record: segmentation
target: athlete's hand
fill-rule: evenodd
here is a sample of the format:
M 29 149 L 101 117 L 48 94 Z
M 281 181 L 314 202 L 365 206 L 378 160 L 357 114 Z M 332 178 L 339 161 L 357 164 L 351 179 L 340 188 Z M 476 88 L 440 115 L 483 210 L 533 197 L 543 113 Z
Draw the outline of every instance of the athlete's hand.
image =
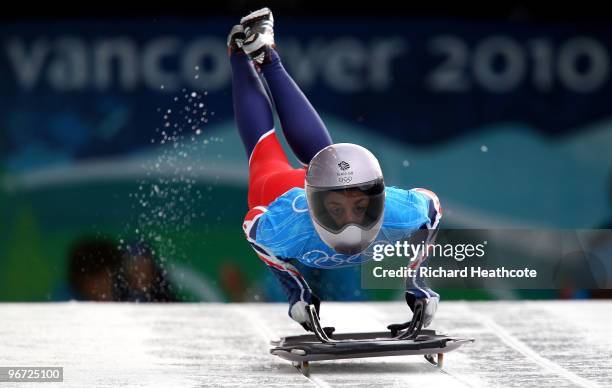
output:
M 439 295 L 432 290 L 428 288 L 415 288 L 406 290 L 405 297 L 406 301 L 410 308 L 413 313 L 416 300 L 419 299 L 419 300 L 423 299 L 427 300 L 426 306 L 423 315 L 423 327 L 426 327 L 430 325 L 436 313 L 439 301 Z
M 310 305 L 314 305 L 318 316 L 320 308 L 320 299 L 315 295 L 311 293 L 311 302 L 307 303 L 303 301 L 298 301 L 290 306 L 289 314 L 291 318 L 303 326 L 305 330 L 310 331 L 314 331 L 310 323 L 310 319 L 308 311 Z

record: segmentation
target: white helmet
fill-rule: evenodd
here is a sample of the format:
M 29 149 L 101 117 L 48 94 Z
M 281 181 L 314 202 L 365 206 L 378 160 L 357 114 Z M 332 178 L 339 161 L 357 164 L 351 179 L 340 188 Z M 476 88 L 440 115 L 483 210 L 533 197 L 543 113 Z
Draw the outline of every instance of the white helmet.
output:
M 317 153 L 311 160 L 306 174 L 305 183 L 306 196 L 310 215 L 318 235 L 329 247 L 342 254 L 355 254 L 364 250 L 373 242 L 381 228 L 383 220 L 385 196 L 383 175 L 377 159 L 370 151 L 358 145 L 347 143 L 340 143 L 327 146 Z

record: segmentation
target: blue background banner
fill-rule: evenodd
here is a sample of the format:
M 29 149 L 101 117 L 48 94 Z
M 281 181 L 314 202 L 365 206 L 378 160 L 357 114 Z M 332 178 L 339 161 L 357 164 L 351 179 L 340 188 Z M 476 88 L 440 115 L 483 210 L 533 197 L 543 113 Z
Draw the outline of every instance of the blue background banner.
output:
M 231 97 L 231 75 L 225 44 L 226 35 L 235 19 L 213 18 L 200 20 L 7 22 L 0 25 L 0 233 L 0 271 L 8 278 L 0 282 L 0 299 L 50 299 L 65 276 L 65 253 L 78 236 L 102 234 L 124 241 L 145 236 L 174 267 L 174 273 L 191 274 L 197 300 L 227 294 L 221 285 L 226 263 L 253 269 L 243 275 L 253 294 L 263 295 L 267 285 L 258 278 L 261 268 L 241 236 L 241 223 L 246 207 L 246 159 L 234 126 Z M 276 38 L 283 63 L 324 119 L 334 140 L 366 145 L 379 157 L 388 184 L 404 187 L 426 187 L 436 192 L 443 202 L 446 226 L 480 228 L 544 227 L 553 228 L 596 228 L 610 225 L 610 187 L 612 136 L 612 28 L 609 24 L 529 23 L 390 18 L 304 19 L 294 16 L 277 19 Z M 40 268 L 37 287 L 15 286 L 27 268 Z

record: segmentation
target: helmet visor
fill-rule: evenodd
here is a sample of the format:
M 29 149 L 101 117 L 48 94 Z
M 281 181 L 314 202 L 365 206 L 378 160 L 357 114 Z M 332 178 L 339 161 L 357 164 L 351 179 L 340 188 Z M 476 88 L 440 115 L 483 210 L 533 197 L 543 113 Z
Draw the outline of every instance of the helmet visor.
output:
M 324 228 L 333 233 L 338 233 L 349 225 L 355 225 L 365 230 L 372 228 L 382 217 L 384 210 L 384 180 L 380 178 L 369 182 L 338 188 L 322 188 L 309 186 L 307 190 L 308 202 L 312 217 Z

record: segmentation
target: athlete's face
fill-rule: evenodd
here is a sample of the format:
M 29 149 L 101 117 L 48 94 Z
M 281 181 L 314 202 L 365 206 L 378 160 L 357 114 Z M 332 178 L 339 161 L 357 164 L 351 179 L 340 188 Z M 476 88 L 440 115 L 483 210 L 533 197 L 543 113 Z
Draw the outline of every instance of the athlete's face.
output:
M 324 201 L 324 206 L 339 228 L 350 223 L 362 224 L 370 201 L 367 195 L 358 190 L 348 190 L 340 192 L 332 192 L 327 195 Z

